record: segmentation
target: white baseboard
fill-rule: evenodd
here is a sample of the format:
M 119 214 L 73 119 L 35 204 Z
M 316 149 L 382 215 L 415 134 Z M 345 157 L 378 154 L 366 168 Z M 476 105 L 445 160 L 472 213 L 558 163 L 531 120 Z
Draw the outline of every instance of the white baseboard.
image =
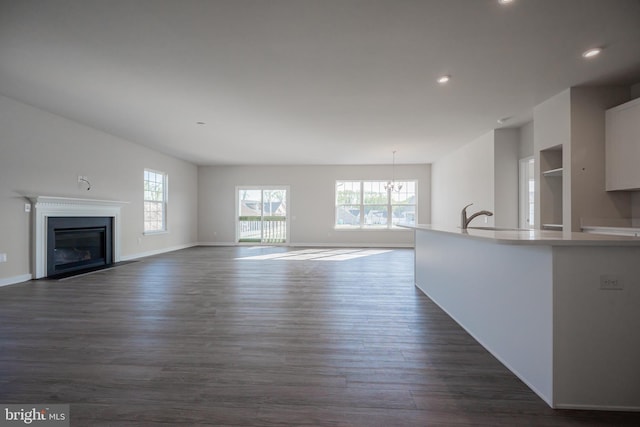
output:
M 556 404 L 553 409 L 566 409 L 581 410 L 604 411 L 612 411 L 635 412 L 640 412 L 640 407 L 636 406 L 621 406 L 599 405 L 593 405 L 573 404 L 568 403 L 564 404 Z
M 21 275 L 2 279 L 0 279 L 0 287 L 5 286 L 16 284 L 24 282 L 29 281 L 33 278 L 31 274 L 23 274 L 25 275 Z
M 235 242 L 200 242 L 196 245 L 199 246 L 239 246 L 239 244 Z
M 311 247 L 342 248 L 405 248 L 414 249 L 414 243 L 306 243 L 294 242 L 296 243 L 280 244 L 265 244 L 265 246 Z M 260 243 L 242 243 L 242 244 L 235 242 L 199 242 L 197 246 L 260 246 Z
M 317 247 L 340 248 L 406 248 L 413 249 L 414 247 L 413 243 L 303 243 L 297 242 L 289 244 L 292 247 Z
M 151 256 L 188 248 L 200 245 L 197 243 L 191 243 L 189 244 L 179 245 L 140 253 L 123 256 L 122 255 L 120 261 L 127 261 L 134 260 Z

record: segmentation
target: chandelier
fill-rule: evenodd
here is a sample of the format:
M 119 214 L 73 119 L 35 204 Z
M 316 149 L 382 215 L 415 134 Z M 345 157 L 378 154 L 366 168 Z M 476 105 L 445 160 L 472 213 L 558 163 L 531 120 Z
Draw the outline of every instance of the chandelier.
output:
M 398 192 L 401 191 L 403 184 L 401 183 L 396 183 L 395 180 L 395 158 L 396 150 L 394 150 L 393 153 L 392 175 L 392 179 L 386 183 L 384 187 L 386 191 L 394 191 Z

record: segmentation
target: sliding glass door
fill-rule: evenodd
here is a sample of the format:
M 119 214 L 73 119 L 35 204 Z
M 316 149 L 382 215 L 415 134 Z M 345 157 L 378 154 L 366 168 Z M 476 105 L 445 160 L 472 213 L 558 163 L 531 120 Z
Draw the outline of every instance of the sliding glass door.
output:
M 236 240 L 240 243 L 275 244 L 283 244 L 288 242 L 288 188 L 275 186 L 267 187 L 244 186 L 237 188 Z

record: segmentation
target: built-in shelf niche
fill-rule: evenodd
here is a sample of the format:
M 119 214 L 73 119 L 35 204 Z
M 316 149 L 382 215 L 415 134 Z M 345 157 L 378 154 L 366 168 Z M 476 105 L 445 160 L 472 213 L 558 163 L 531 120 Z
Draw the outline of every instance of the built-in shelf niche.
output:
M 563 230 L 563 149 L 561 144 L 540 151 L 540 169 L 541 173 L 540 186 L 541 223 L 544 229 L 559 230 Z
M 546 223 L 542 224 L 542 229 L 547 230 L 563 231 L 563 225 L 561 224 L 551 224 Z
M 554 169 L 543 171 L 543 176 L 548 177 L 561 177 L 563 174 L 563 168 L 558 168 Z

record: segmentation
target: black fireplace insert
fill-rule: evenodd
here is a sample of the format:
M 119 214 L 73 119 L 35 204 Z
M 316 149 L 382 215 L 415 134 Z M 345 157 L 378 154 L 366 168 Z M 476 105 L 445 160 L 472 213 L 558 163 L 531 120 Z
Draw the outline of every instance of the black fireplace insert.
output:
M 49 217 L 47 224 L 47 277 L 59 277 L 82 273 L 110 266 L 113 262 L 113 217 Z

